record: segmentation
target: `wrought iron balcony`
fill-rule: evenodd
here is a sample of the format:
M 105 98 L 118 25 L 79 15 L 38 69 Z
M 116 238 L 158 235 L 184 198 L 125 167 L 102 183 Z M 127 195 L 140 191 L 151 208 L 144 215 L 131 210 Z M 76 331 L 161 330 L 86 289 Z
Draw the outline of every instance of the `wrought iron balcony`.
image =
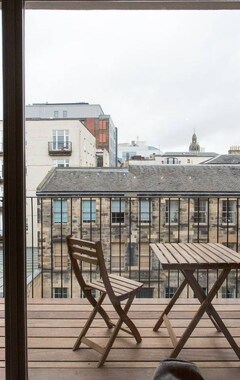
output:
M 85 318 L 86 310 L 92 311 L 80 291 L 68 259 L 65 238 L 69 233 L 88 239 L 102 239 L 108 271 L 145 282 L 141 296 L 147 300 L 136 298 L 133 317 L 136 319 L 144 337 L 141 347 L 130 348 L 127 340 L 121 341 L 110 354 L 107 366 L 112 366 L 127 367 L 134 373 L 139 369 L 143 379 L 151 377 L 159 361 L 169 356 L 171 345 L 170 339 L 161 331 L 162 337 L 151 330 L 168 298 L 171 298 L 182 279 L 178 271 L 163 271 L 152 255 L 148 244 L 155 242 L 220 242 L 225 244 L 239 252 L 240 246 L 239 240 L 240 224 L 239 205 L 240 197 L 224 198 L 206 197 L 206 205 L 200 210 L 195 199 L 189 198 L 150 197 L 146 198 L 128 197 L 120 198 L 117 206 L 116 197 L 98 197 L 27 198 L 27 264 L 29 343 L 30 362 L 32 371 L 44 365 L 49 370 L 67 369 L 76 372 L 76 365 L 81 369 L 81 377 L 92 375 L 95 370 L 97 357 L 87 349 L 82 348 L 80 353 L 71 353 L 72 342 L 78 333 L 80 321 Z M 204 316 L 200 323 L 199 329 L 183 351 L 184 357 L 197 363 L 206 376 L 213 374 L 219 368 L 218 379 L 224 379 L 229 372 L 233 378 L 239 360 L 223 339 L 216 332 L 209 319 Z M 222 317 L 237 339 L 237 318 L 240 309 L 239 302 L 240 287 L 238 270 L 234 270 L 230 274 L 220 290 L 214 303 L 221 313 Z M 174 325 L 177 329 L 177 336 L 181 336 L 183 328 L 196 310 L 197 302 L 192 291 L 187 288 L 183 295 L 179 308 L 172 313 Z M 199 282 L 206 293 L 209 291 L 214 277 L 219 275 L 218 271 L 199 270 L 197 274 Z M 4 296 L 3 252 L 0 248 L 0 296 Z M 59 332 L 66 324 L 66 315 L 72 326 L 62 336 Z M 90 266 L 83 269 L 90 280 L 96 275 Z M 104 374 L 105 378 L 116 378 L 113 367 L 108 377 Z M 104 323 L 92 334 L 98 334 L 100 328 L 106 330 Z M 4 367 L 4 347 L 0 366 Z M 4 308 L 4 298 L 0 302 L 0 308 Z M 36 298 L 46 298 L 41 302 Z M 119 347 L 122 355 L 119 360 Z M 47 298 L 59 298 L 51 301 Z M 49 357 L 46 363 L 46 351 Z M 151 355 L 151 361 L 145 359 Z M 0 323 L 4 324 L 3 318 Z
M 54 156 L 70 156 L 72 153 L 72 142 L 68 141 L 69 142 L 60 142 L 54 141 L 52 142 L 48 142 L 48 151 L 49 155 Z
M 86 239 L 102 241 L 108 270 L 145 283 L 140 297 L 159 297 L 167 298 L 172 297 L 181 280 L 181 274 L 174 271 L 163 271 L 152 254 L 149 244 L 156 242 L 219 242 L 239 252 L 240 248 L 239 236 L 240 228 L 239 202 L 240 198 L 207 198 L 203 221 L 202 212 L 195 209 L 196 199 L 188 198 L 181 198 L 151 197 L 147 198 L 127 197 L 121 198 L 116 204 L 116 198 L 97 196 L 93 198 L 86 197 L 46 198 L 27 198 L 27 254 L 29 282 L 28 291 L 32 297 L 72 297 L 79 296 L 79 288 L 74 279 L 68 257 L 65 238 L 69 233 Z M 219 292 L 219 298 L 232 298 L 239 297 L 240 291 L 239 274 L 236 270 L 231 272 Z M 208 293 L 214 278 L 218 273 L 200 270 L 198 274 L 203 290 Z M 95 275 L 91 267 L 85 267 L 85 273 L 91 279 Z M 235 223 L 225 221 L 226 211 Z M 186 291 L 183 297 L 194 297 L 191 291 Z

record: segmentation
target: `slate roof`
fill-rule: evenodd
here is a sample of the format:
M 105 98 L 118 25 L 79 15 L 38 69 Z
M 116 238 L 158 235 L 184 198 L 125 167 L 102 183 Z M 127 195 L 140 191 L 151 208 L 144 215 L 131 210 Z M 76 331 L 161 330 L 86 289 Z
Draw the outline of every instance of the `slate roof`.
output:
M 240 164 L 240 155 L 228 154 L 224 154 L 226 155 L 219 155 L 216 157 L 208 160 L 203 163 L 205 164 L 209 164 L 213 165 L 218 164 L 222 165 L 226 164 L 229 165 L 234 164 L 232 165 L 239 164 Z
M 141 165 L 127 168 L 55 168 L 51 170 L 38 187 L 37 192 L 37 196 L 72 196 L 83 195 L 96 196 L 113 195 L 126 196 L 147 195 L 151 196 L 158 195 L 215 195 L 240 195 L 240 166 L 236 165 L 229 166 L 211 165 L 167 165 L 139 166 Z
M 64 110 L 68 111 L 67 112 L 67 118 L 92 118 L 90 117 L 97 118 L 101 115 L 104 115 L 104 112 L 99 104 L 91 104 L 82 102 L 80 103 L 35 103 L 26 105 L 25 110 L 25 117 L 28 119 L 40 118 L 47 119 L 53 117 L 55 111 L 59 111 L 60 113 Z
M 185 152 L 166 152 L 163 154 L 161 155 L 164 157 L 170 156 L 179 157 L 179 156 L 184 157 L 184 156 L 191 157 L 213 157 L 218 156 L 218 153 L 212 152 L 207 152 L 191 151 L 187 151 Z

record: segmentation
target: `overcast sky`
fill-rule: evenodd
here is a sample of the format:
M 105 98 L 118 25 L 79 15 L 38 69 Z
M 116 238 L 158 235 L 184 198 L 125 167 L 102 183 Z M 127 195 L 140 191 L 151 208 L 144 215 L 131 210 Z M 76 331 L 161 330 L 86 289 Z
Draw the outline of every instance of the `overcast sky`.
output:
M 218 153 L 226 153 L 231 145 L 240 145 L 240 11 L 60 11 L 26 11 L 26 103 L 47 102 L 87 102 L 101 105 L 105 114 L 110 114 L 119 134 L 119 143 L 140 139 L 165 151 L 187 151 L 194 129 L 201 147 Z

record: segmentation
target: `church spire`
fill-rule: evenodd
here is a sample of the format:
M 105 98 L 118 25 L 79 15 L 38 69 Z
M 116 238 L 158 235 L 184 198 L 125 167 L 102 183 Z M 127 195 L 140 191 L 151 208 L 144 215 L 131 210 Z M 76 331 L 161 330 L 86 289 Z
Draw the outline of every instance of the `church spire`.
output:
M 192 141 L 189 147 L 189 151 L 192 152 L 200 152 L 200 146 L 197 141 L 197 137 L 194 129 L 194 132 L 192 136 Z

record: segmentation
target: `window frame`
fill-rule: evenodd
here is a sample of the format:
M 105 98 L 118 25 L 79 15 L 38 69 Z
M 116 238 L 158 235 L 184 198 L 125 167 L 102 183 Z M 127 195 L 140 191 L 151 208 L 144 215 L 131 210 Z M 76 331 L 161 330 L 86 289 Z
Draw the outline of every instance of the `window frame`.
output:
M 116 272 L 120 272 L 125 271 L 126 261 L 125 243 L 123 242 L 112 242 L 111 245 L 110 261 L 111 265 L 111 271 Z M 119 266 L 119 258 L 121 262 L 121 266 Z
M 66 199 L 53 199 L 53 223 L 58 224 L 66 224 L 68 221 L 68 203 Z M 57 206 L 60 205 L 60 206 L 58 209 Z
M 179 203 L 179 199 L 170 198 L 165 200 L 165 224 L 168 225 L 178 225 L 179 223 L 179 214 L 180 210 Z M 174 219 L 172 222 L 172 209 L 173 209 L 173 213 L 176 213 L 177 211 L 176 222 Z M 174 211 L 174 208 L 172 208 L 171 204 L 173 204 L 177 205 L 177 206 Z M 170 208 L 169 206 L 170 204 Z
M 83 199 L 82 202 L 82 223 L 87 224 L 96 223 L 96 200 L 94 199 Z M 89 207 L 86 212 L 84 209 L 87 204 L 89 204 Z M 85 219 L 84 217 L 86 214 L 90 217 Z
M 53 129 L 52 132 L 53 150 L 56 151 L 67 149 L 69 148 L 69 140 L 70 142 L 69 133 L 69 129 Z
M 194 198 L 193 200 L 194 204 L 193 219 L 193 224 L 196 225 L 207 225 L 208 221 L 209 209 L 208 200 L 204 198 Z M 204 209 L 202 209 L 202 205 L 204 204 Z
M 124 199 L 122 198 L 118 198 L 120 199 L 111 199 L 111 224 L 114 225 L 124 225 L 125 221 L 125 209 L 126 203 Z M 116 207 L 116 210 L 112 210 L 115 209 L 114 203 L 116 206 L 118 201 L 119 207 Z
M 138 205 L 139 223 L 142 224 L 147 224 L 147 225 L 151 224 L 152 220 L 152 200 L 149 198 L 140 198 L 139 201 Z M 142 217 L 145 215 L 146 215 L 146 217 Z M 146 204 L 146 209 L 145 207 Z
M 236 298 L 236 287 L 232 286 L 222 286 L 221 289 L 221 294 L 222 298 L 227 299 Z
M 64 167 L 68 167 L 70 166 L 69 163 L 69 159 L 53 159 L 53 167 L 57 167 L 60 168 Z M 60 163 L 61 162 L 63 163 Z
M 235 226 L 237 221 L 237 200 L 233 199 L 222 199 L 222 206 L 221 215 L 222 225 L 225 226 Z M 233 206 L 233 209 L 230 208 Z
M 53 293 L 53 298 L 68 298 L 69 296 L 69 289 L 66 287 L 54 287 L 53 290 L 54 290 Z
M 171 298 L 172 298 L 177 290 L 177 287 L 173 286 L 165 286 L 164 289 L 164 298 L 170 299 Z
M 143 270 L 148 271 L 152 270 L 152 256 L 150 250 L 149 244 L 147 243 L 141 243 L 139 246 L 139 255 L 138 260 L 139 258 L 139 270 Z

